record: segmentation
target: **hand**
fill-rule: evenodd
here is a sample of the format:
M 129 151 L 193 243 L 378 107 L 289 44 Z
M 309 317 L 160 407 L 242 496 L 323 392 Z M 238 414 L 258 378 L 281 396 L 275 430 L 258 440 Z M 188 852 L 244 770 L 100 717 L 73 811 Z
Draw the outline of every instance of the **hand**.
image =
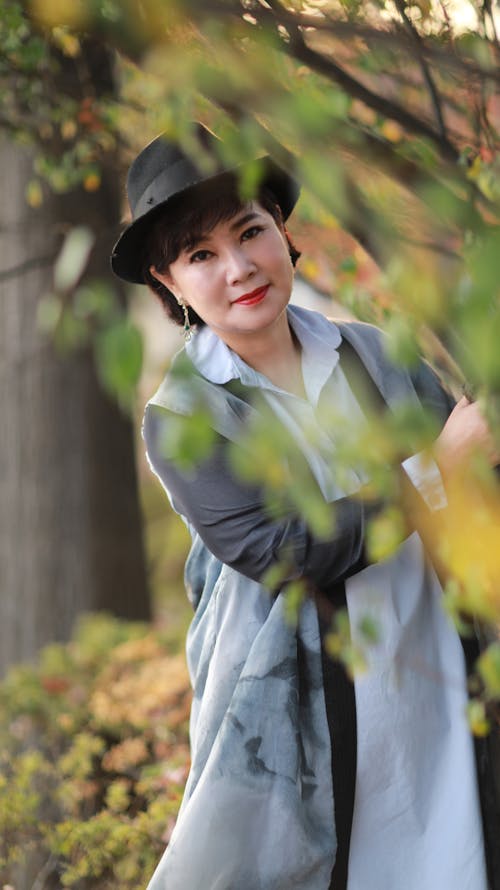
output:
M 444 480 L 465 469 L 474 455 L 482 455 L 491 466 L 497 465 L 500 461 L 500 454 L 497 448 L 487 422 L 482 414 L 477 402 L 471 402 L 464 396 L 454 408 L 435 443 L 434 455 Z

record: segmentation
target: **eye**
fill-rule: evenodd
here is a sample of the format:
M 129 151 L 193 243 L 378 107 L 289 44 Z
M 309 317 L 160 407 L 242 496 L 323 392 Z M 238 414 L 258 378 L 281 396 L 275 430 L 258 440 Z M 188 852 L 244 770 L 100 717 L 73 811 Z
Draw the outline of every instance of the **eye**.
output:
M 190 256 L 189 261 L 191 263 L 198 263 L 203 262 L 208 259 L 211 255 L 211 251 L 204 249 L 198 250 Z
M 264 230 L 264 227 L 259 225 L 254 225 L 244 231 L 241 236 L 241 240 L 245 241 L 246 240 L 250 240 L 254 238 L 261 232 Z

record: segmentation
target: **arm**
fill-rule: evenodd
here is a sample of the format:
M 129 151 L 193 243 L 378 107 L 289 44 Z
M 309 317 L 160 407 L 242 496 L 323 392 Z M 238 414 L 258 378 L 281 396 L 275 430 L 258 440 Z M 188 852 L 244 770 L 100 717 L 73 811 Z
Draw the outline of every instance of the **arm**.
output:
M 442 429 L 434 444 L 431 453 L 446 488 L 456 478 L 459 482 L 461 476 L 469 471 L 474 455 L 479 456 L 492 467 L 497 466 L 500 459 L 498 447 L 494 440 L 492 433 L 478 403 L 465 396 L 457 404 L 448 391 L 444 389 L 439 379 L 426 362 L 421 362 L 413 378 L 414 385 L 423 407 L 433 413 L 440 422 Z
M 465 396 L 455 407 L 446 421 L 431 451 L 434 466 L 438 466 L 445 500 L 438 504 L 436 510 L 421 488 L 425 502 L 406 478 L 401 483 L 401 493 L 408 519 L 418 531 L 443 585 L 452 577 L 462 582 L 466 581 L 468 567 L 477 562 L 483 572 L 483 578 L 489 577 L 491 558 L 491 542 L 498 534 L 499 497 L 498 486 L 483 471 L 486 465 L 497 466 L 499 461 L 499 454 L 489 427 L 477 403 L 471 403 Z
M 401 488 L 404 506 L 409 507 L 410 515 L 414 514 L 414 504 L 420 500 L 413 496 L 411 488 L 408 484 L 408 479 L 431 511 L 442 509 L 447 505 L 446 493 L 441 468 L 434 455 L 434 449 L 412 455 L 401 463 L 404 473 Z M 441 426 L 445 425 L 455 406 L 455 400 L 449 391 L 443 387 L 441 380 L 426 361 L 421 360 L 412 376 L 412 381 L 423 409 L 436 419 L 437 423 Z
M 160 445 L 162 425 L 168 421 L 168 413 L 161 409 L 150 406 L 146 412 L 144 434 L 151 465 L 170 495 L 176 509 L 191 522 L 208 548 L 217 558 L 251 578 L 261 581 L 271 566 L 279 562 L 289 567 L 288 578 L 303 577 L 309 580 L 315 588 L 326 593 L 330 588 L 367 564 L 364 549 L 367 522 L 380 510 L 380 502 L 363 501 L 361 497 L 344 497 L 331 505 L 335 521 L 335 532 L 331 539 L 325 540 L 315 537 L 302 518 L 292 511 L 278 520 L 266 509 L 263 489 L 257 485 L 247 483 L 235 476 L 228 459 L 228 443 L 220 437 L 211 455 L 189 474 L 184 473 L 162 454 Z M 449 413 L 452 402 L 429 367 L 422 364 L 415 385 L 424 404 L 443 417 Z M 409 481 L 409 490 L 417 493 Z
M 471 402 L 464 396 L 453 410 L 436 441 L 434 450 L 435 458 L 446 485 L 449 486 L 465 472 L 469 471 L 472 458 L 476 455 L 480 457 L 492 467 L 498 465 L 500 458 L 497 446 L 488 425 L 477 402 Z
M 185 474 L 161 454 L 161 428 L 169 416 L 164 410 L 149 406 L 145 415 L 144 436 L 151 465 L 170 495 L 176 509 L 191 522 L 208 548 L 217 558 L 251 578 L 260 581 L 271 566 L 281 561 L 290 567 L 288 578 L 305 577 L 319 590 L 326 592 L 331 586 L 352 574 L 364 559 L 364 542 L 367 522 L 379 506 L 353 497 L 338 499 L 331 507 L 335 520 L 335 533 L 333 539 L 323 540 L 315 537 L 301 518 L 293 513 L 281 519 L 273 518 L 265 508 L 263 488 L 238 479 L 229 465 L 226 440 L 220 439 L 209 457 L 192 472 Z

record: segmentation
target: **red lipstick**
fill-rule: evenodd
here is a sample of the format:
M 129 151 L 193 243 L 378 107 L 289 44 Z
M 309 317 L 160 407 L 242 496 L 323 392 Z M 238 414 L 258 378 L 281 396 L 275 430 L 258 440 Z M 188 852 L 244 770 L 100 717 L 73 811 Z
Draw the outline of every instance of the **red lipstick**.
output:
M 233 302 L 236 303 L 246 305 L 253 305 L 263 300 L 266 295 L 269 285 L 267 285 L 262 287 L 258 288 L 253 291 L 243 295 Z

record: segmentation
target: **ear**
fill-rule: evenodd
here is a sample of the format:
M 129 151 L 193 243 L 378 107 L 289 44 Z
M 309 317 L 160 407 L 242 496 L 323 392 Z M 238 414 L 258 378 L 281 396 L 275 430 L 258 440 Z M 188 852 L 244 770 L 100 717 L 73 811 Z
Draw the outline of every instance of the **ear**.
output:
M 169 271 L 165 272 L 160 272 L 154 265 L 150 265 L 149 270 L 150 274 L 158 281 L 172 292 L 179 302 L 180 296 L 180 292 L 175 284 L 173 279 Z

